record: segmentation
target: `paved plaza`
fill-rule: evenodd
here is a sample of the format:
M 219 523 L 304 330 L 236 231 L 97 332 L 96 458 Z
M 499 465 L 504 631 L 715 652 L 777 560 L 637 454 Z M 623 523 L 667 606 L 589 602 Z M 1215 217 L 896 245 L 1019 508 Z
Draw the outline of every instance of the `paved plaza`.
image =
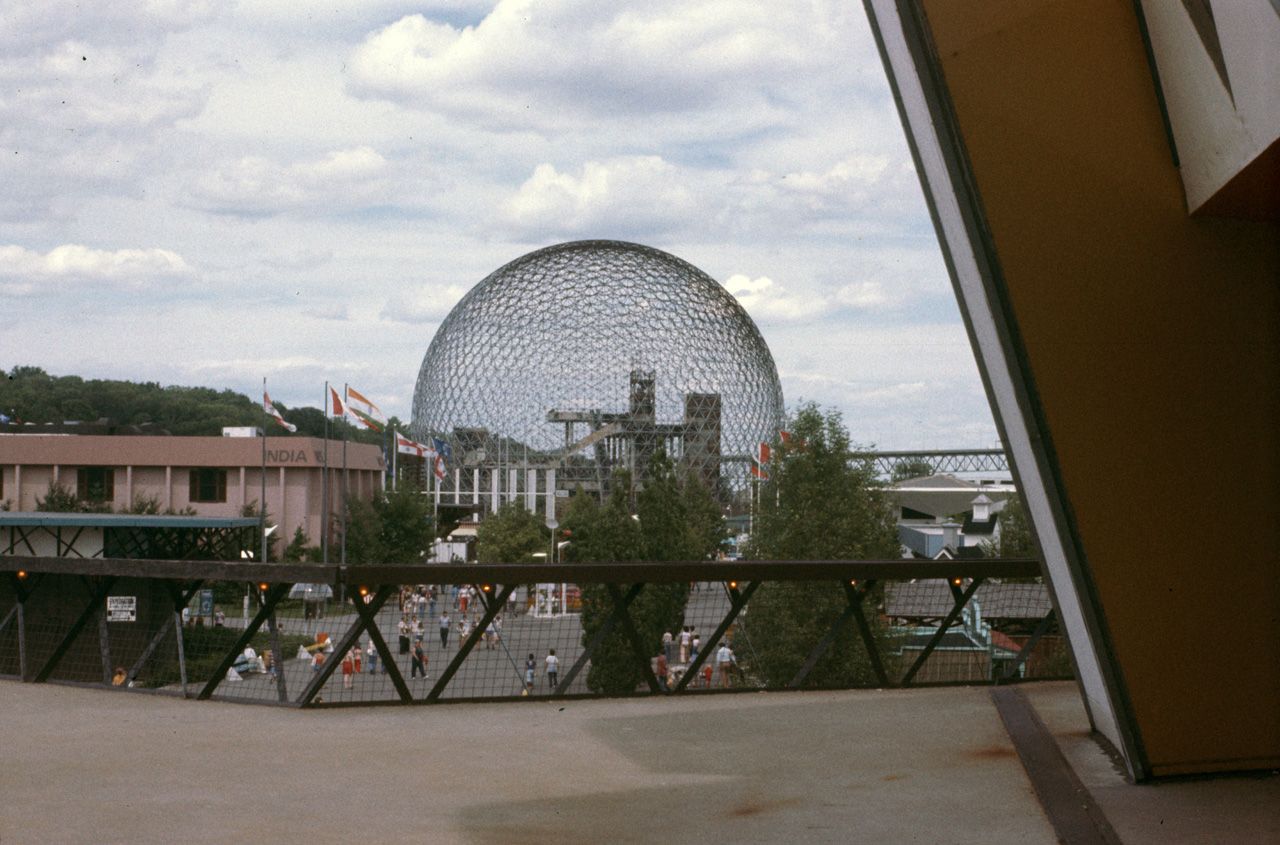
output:
M 742 694 L 705 697 L 512 702 L 303 711 L 62 686 L 0 682 L 0 843 L 298 842 L 585 843 L 610 842 L 789 842 L 1052 843 L 1057 841 L 985 688 Z M 1236 778 L 1135 787 L 1124 783 L 1108 757 L 1091 741 L 1073 683 L 1044 683 L 1023 687 L 1125 843 L 1203 842 L 1270 843 L 1280 834 L 1280 778 Z
M 510 612 L 505 609 L 501 616 L 501 632 L 497 643 L 477 643 L 441 695 L 441 699 L 513 696 L 522 695 L 525 659 L 532 653 L 538 665 L 533 692 L 536 697 L 551 694 L 543 668 L 548 649 L 556 649 L 563 677 L 583 652 L 581 623 L 577 614 L 541 618 L 523 611 Z M 450 661 L 458 654 L 461 639 L 455 626 L 461 615 L 448 597 L 437 603 L 435 615 L 422 614 L 428 678 L 412 678 L 410 654 L 400 652 L 396 627 L 401 615 L 394 598 L 376 615 L 379 627 L 414 698 L 424 698 Z M 361 671 L 352 677 L 349 689 L 338 670 L 320 693 L 325 702 L 386 701 L 399 700 L 390 678 L 381 671 L 370 673 L 366 634 L 361 634 Z M 701 585 L 690 594 L 685 617 L 707 636 L 727 613 L 730 602 L 721 585 Z M 281 616 L 284 633 L 306 635 L 309 641 L 322 631 L 336 642 L 358 618 L 348 605 L 330 604 L 333 614 L 317 620 Z M 265 674 L 245 674 L 242 681 L 224 681 L 217 690 L 217 696 L 268 701 L 279 697 L 275 679 Z M 312 664 L 287 653 L 285 663 L 287 697 L 294 700 L 312 677 Z M 446 647 L 439 639 L 439 618 L 446 611 L 454 624 Z M 567 695 L 588 693 L 585 669 L 568 688 Z M 525 587 L 517 589 L 512 606 L 525 607 Z M 227 619 L 228 627 L 243 626 L 243 618 Z M 193 696 L 201 686 L 192 683 L 187 689 Z M 740 630 L 750 630 L 744 617 L 738 623 Z M 480 617 L 473 606 L 469 615 L 474 622 Z

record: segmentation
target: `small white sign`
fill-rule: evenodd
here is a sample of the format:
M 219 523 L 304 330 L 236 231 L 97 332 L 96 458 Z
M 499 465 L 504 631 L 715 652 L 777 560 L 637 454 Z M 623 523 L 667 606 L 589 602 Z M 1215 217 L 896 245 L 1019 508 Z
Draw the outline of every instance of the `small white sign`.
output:
M 558 498 L 568 498 L 570 495 L 570 491 L 568 490 L 559 489 L 555 491 L 555 496 Z
M 136 622 L 136 596 L 108 596 L 107 601 L 107 622 Z

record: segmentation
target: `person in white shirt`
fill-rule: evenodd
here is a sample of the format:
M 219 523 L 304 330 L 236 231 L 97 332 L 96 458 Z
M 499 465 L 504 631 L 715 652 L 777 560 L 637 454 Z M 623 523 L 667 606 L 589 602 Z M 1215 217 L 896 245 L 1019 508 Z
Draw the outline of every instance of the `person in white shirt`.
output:
M 722 644 L 717 651 L 716 659 L 719 665 L 720 677 L 721 686 L 730 686 L 730 676 L 733 666 L 734 658 L 732 650 L 727 644 Z
M 547 677 L 549 687 L 553 689 L 557 686 L 558 680 L 558 674 L 560 663 L 559 658 L 556 656 L 555 649 L 551 649 L 545 660 L 545 670 Z

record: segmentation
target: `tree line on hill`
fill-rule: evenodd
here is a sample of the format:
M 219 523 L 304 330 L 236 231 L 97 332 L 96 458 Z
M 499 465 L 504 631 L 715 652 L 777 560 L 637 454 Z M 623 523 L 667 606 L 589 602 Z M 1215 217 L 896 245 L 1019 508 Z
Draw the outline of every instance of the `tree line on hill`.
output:
M 85 379 L 78 376 L 52 376 L 40 367 L 17 365 L 0 379 L 0 413 L 16 422 L 40 424 L 71 421 L 92 422 L 105 418 L 121 425 L 155 425 L 174 435 L 197 436 L 219 436 L 224 427 L 261 427 L 264 423 L 261 402 L 233 390 L 104 379 Z M 291 409 L 278 401 L 274 403 L 286 421 L 298 427 L 298 436 L 324 437 L 326 416 L 320 408 L 302 407 Z M 344 433 L 351 442 L 382 444 L 383 434 L 333 418 L 329 420 L 329 438 L 342 440 Z M 271 423 L 264 427 L 268 436 L 288 435 L 284 429 Z M 388 426 L 404 430 L 403 423 L 393 416 Z

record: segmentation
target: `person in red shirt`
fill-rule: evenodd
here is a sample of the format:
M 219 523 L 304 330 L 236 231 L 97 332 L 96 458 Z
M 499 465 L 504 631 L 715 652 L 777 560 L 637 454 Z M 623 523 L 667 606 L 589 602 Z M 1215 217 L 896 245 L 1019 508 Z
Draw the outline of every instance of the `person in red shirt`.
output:
M 665 654 L 660 652 L 657 657 L 656 670 L 656 674 L 660 687 L 664 692 L 669 691 L 668 682 L 668 662 Z

